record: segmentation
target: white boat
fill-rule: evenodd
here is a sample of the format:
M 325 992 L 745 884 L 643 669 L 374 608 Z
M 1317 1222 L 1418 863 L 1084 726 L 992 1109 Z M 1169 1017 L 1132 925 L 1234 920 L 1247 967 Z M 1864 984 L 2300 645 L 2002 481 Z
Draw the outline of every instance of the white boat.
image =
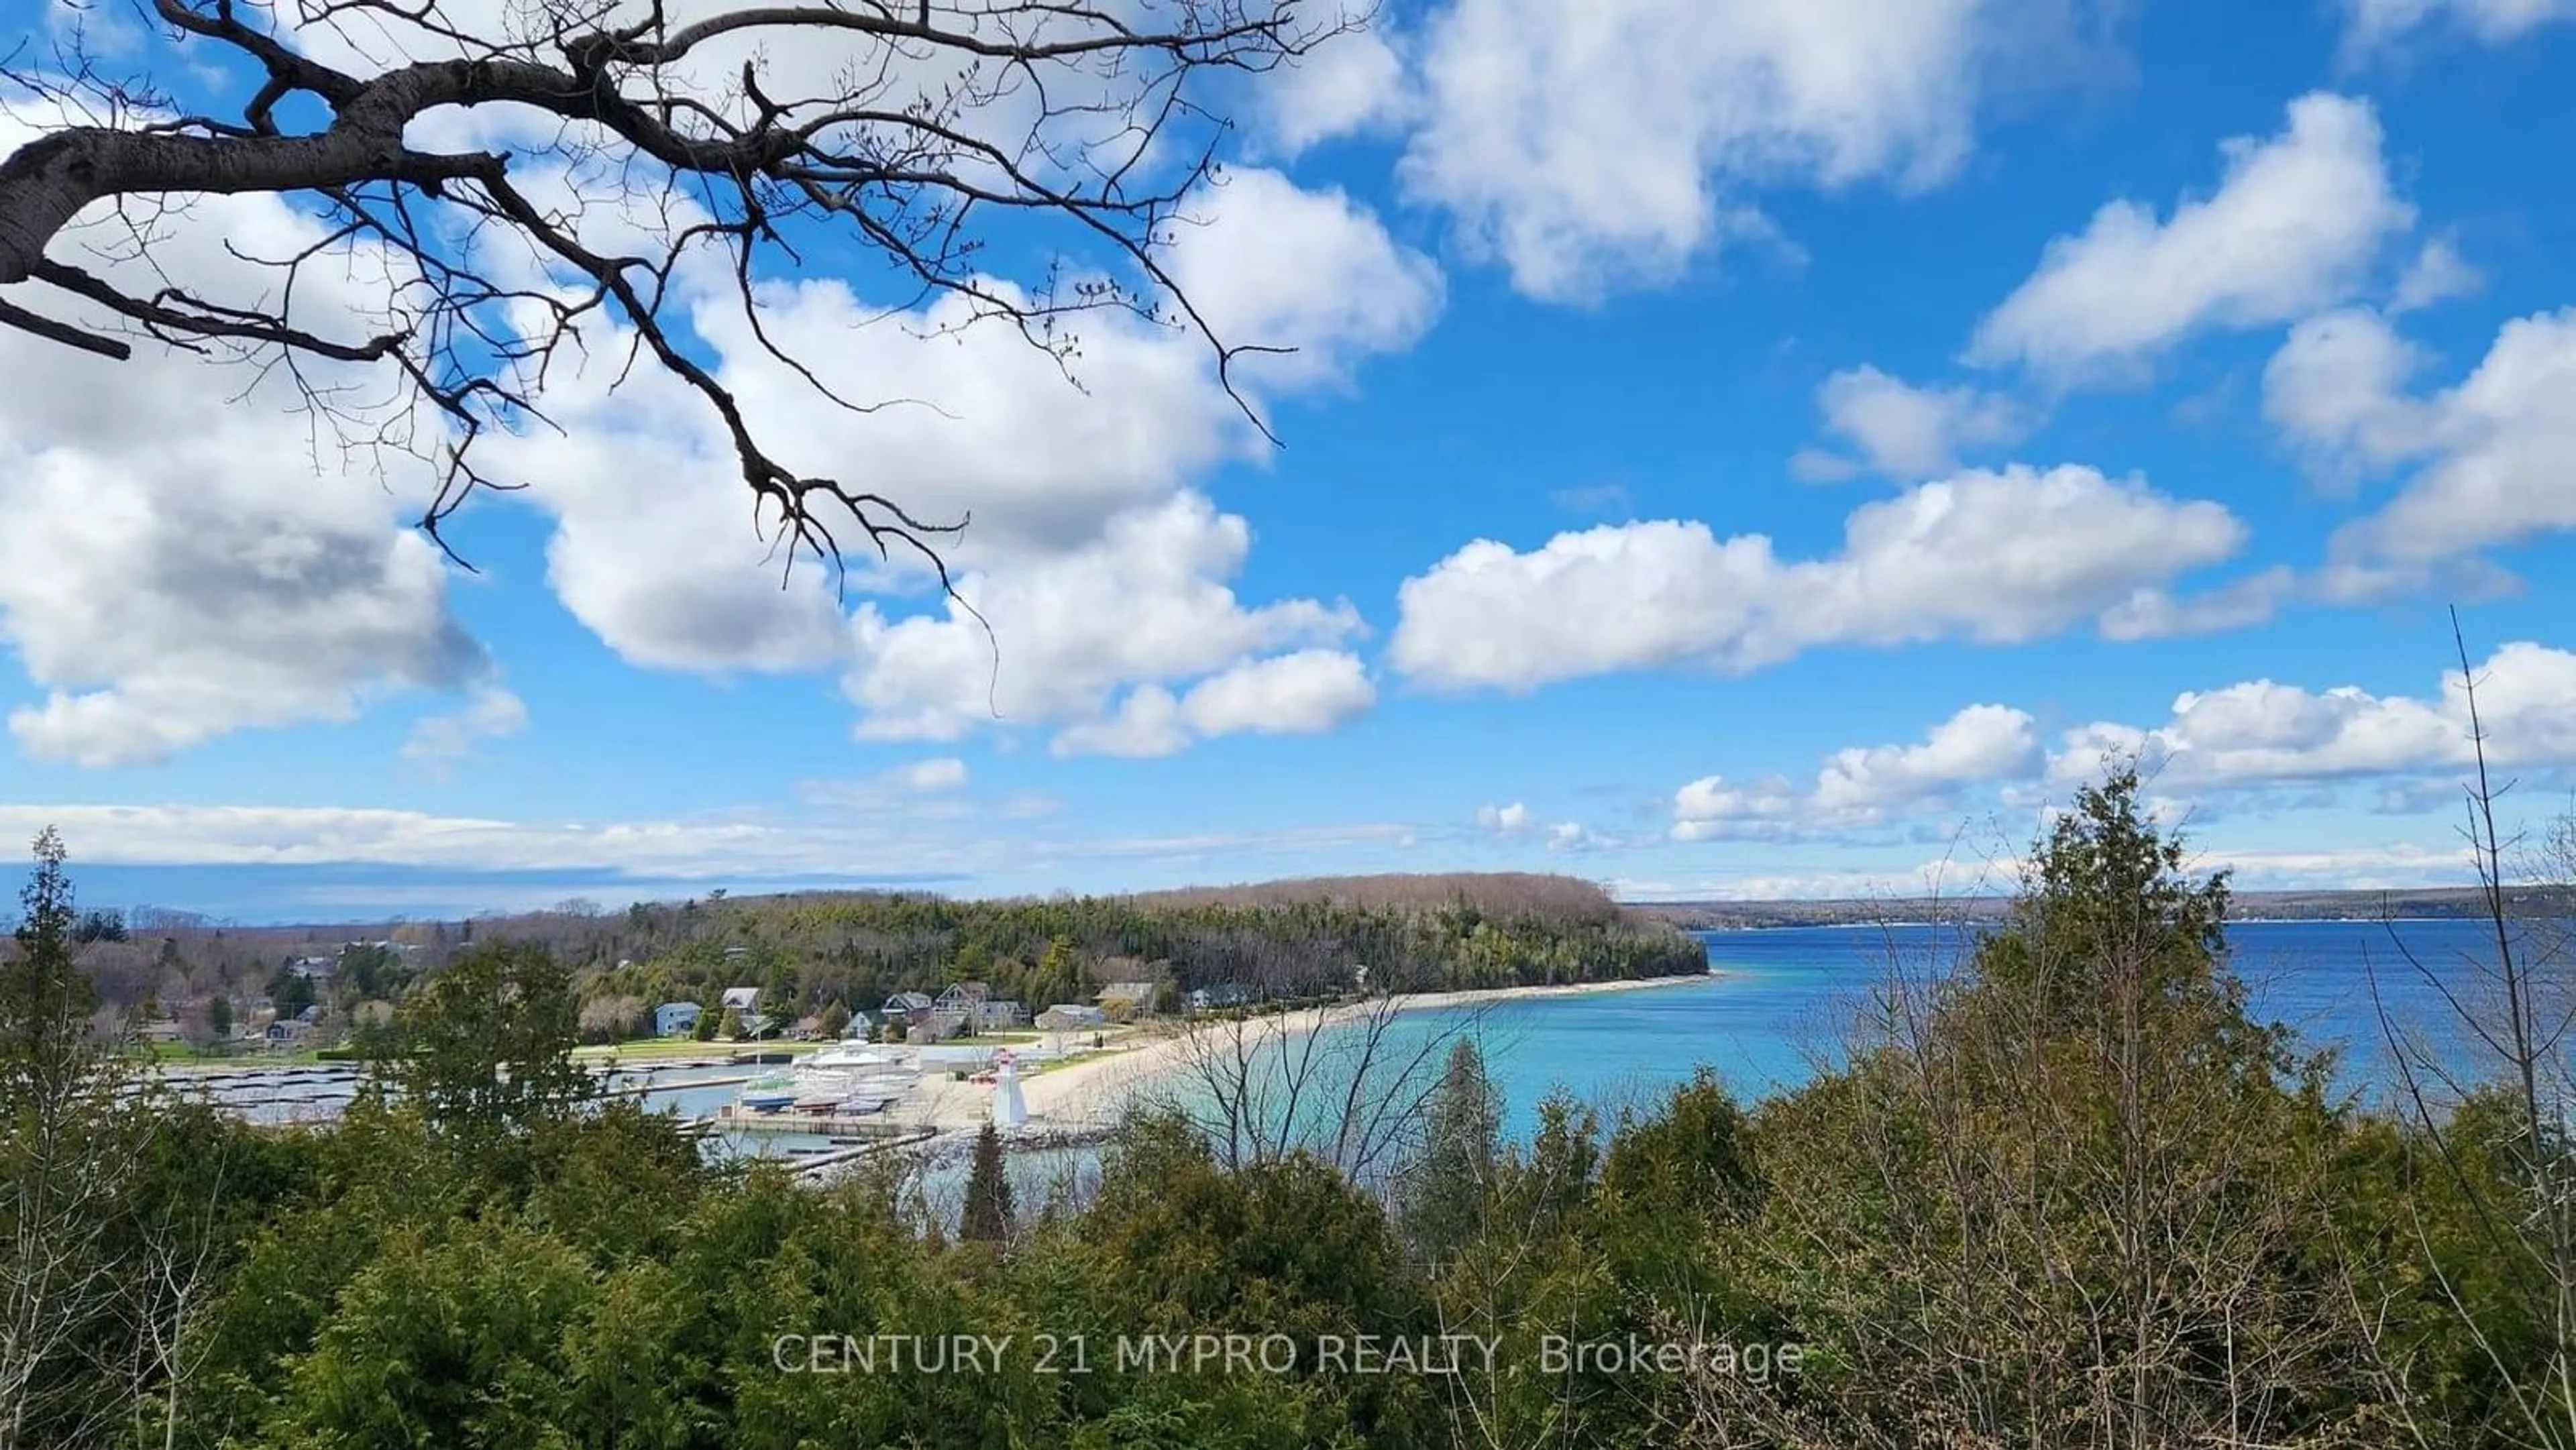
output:
M 814 1054 L 806 1060 L 809 1066 L 820 1069 L 835 1069 L 901 1066 L 904 1062 L 902 1055 L 858 1040 L 845 1040 Z

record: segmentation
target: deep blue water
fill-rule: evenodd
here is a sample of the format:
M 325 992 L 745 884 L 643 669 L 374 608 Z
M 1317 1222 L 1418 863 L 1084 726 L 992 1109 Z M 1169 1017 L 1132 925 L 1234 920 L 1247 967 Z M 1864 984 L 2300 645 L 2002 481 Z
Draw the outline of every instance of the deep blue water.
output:
M 1740 1096 L 1761 1097 L 1804 1082 L 1820 1064 L 1836 1061 L 1858 1006 L 1894 970 L 1916 978 L 1958 962 L 1966 945 L 1956 928 L 1793 928 L 1702 933 L 1716 976 L 1638 990 L 1492 1004 L 1471 1013 L 1411 1013 L 1393 1029 L 1404 1041 L 1439 1032 L 1475 1034 L 1502 1091 L 1513 1131 L 1528 1131 L 1538 1098 L 1561 1085 L 1614 1119 L 1621 1104 L 1650 1102 L 1706 1063 Z M 2467 921 L 2410 921 L 2391 924 L 2351 922 L 2241 922 L 2228 928 L 2234 968 L 2245 979 L 2255 1016 L 2293 1026 L 2304 1046 L 2338 1050 L 2337 1085 L 2368 1099 L 2393 1081 L 2377 1001 L 2403 1030 L 2422 1035 L 2443 1057 L 2465 1062 L 2459 1038 L 2426 969 L 2464 996 L 2482 993 L 2495 952 L 2490 927 Z

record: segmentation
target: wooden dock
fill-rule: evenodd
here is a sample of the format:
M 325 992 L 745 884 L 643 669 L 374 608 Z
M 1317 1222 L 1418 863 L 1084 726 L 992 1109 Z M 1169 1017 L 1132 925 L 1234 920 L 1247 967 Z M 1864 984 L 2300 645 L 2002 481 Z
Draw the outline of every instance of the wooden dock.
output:
M 721 1106 L 709 1120 L 716 1131 L 730 1131 L 803 1134 L 840 1138 L 894 1139 L 919 1132 L 918 1126 L 893 1119 L 882 1113 L 862 1115 L 804 1112 L 787 1109 L 764 1112 L 747 1109 L 737 1102 Z

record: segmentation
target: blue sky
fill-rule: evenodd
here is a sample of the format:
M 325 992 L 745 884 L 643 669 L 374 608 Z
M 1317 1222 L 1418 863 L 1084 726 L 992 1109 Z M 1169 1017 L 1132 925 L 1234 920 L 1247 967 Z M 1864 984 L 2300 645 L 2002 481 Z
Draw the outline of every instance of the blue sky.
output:
M 257 916 L 440 911 L 832 882 L 1005 894 L 1388 870 L 1561 869 L 1649 898 L 1915 892 L 1942 860 L 1949 890 L 1991 872 L 2110 751 L 2141 751 L 2205 857 L 2258 888 L 2458 881 L 2457 794 L 2465 747 L 2446 606 L 2459 603 L 2519 823 L 2544 824 L 2576 765 L 2572 445 L 2576 445 L 2576 204 L 2541 162 L 2570 152 L 2576 4 L 2536 0 L 2288 0 L 2268 6 L 2039 0 L 1403 0 L 1292 70 L 1212 94 L 1241 123 L 1172 269 L 1230 340 L 1294 344 L 1245 384 L 1284 447 L 1250 434 L 1189 338 L 1107 318 L 1088 324 L 1080 390 L 1005 338 L 923 341 L 906 321 L 853 328 L 881 275 L 841 254 L 768 280 L 762 314 L 851 389 L 941 405 L 852 419 L 767 371 L 717 309 L 696 330 L 764 426 L 930 513 L 973 510 L 955 562 L 999 635 L 999 663 L 914 571 L 779 583 L 704 406 L 664 382 L 576 370 L 551 397 L 568 431 L 495 445 L 531 489 L 479 500 L 450 529 L 470 576 L 405 528 L 423 475 L 318 449 L 283 397 L 181 357 L 111 364 L 0 336 L 1 826 L 62 825 L 94 898 Z M 295 237 L 311 220 L 265 198 L 204 204 L 173 232 L 178 267 L 223 276 L 218 237 Z M 1035 259 L 1046 237 L 1013 235 L 995 258 Z

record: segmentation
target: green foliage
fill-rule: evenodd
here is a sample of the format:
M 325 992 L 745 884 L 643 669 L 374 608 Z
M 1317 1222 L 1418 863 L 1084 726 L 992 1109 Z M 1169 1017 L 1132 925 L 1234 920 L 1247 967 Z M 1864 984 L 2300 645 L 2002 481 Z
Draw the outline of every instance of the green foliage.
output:
M 999 1134 L 994 1125 L 987 1121 L 978 1133 L 964 1196 L 961 1236 L 969 1240 L 990 1243 L 1004 1243 L 1011 1237 L 1013 1221 L 1011 1190 Z
M 0 967 L 0 1106 L 16 1114 L 59 1096 L 100 1067 L 103 1050 L 90 1034 L 89 1019 L 98 1004 L 95 990 L 72 959 L 78 915 L 61 837 L 48 827 L 34 843 L 35 868 L 21 893 L 21 919 L 14 935 L 17 952 Z
M 568 973 L 542 948 L 512 942 L 483 944 L 457 958 L 396 1014 L 389 1067 L 391 1083 L 434 1124 L 464 1137 L 480 1137 L 527 1128 L 561 1116 L 591 1099 L 596 1083 L 569 1055 L 576 1041 L 578 1010 Z
M 1451 1261 L 1482 1229 L 1496 1189 L 1502 1158 L 1502 1102 L 1473 1041 L 1458 1040 L 1429 1103 L 1422 1149 L 1403 1174 L 1399 1197 L 1401 1226 L 1406 1243 L 1419 1261 L 1433 1266 Z
M 2353 1435 L 2372 1392 L 2349 1375 L 2364 1333 L 2334 1268 L 2337 1235 L 2328 1172 L 2341 1127 L 2320 1096 L 2321 1067 L 2291 1062 L 2286 1032 L 2251 1021 L 2223 950 L 2224 880 L 2188 881 L 2181 842 L 2148 823 L 2129 774 L 2080 796 L 2039 845 L 2031 893 L 1954 980 L 1891 984 L 1879 1037 L 1852 1064 L 1765 1109 L 1757 1132 L 1769 1186 L 1749 1265 L 1797 1336 L 1818 1346 L 1831 1396 L 1821 1405 L 1749 1396 L 1740 1413 L 1814 1426 L 1837 1443 L 1880 1444 L 1909 1433 L 1965 1443 L 2138 1444 L 2142 1435 L 2199 1443 L 2232 1434 L 2271 1443 L 2331 1441 Z
M 20 1246 L 0 1293 L 0 1445 L 809 1447 L 1453 1447 L 1461 1444 L 1987 1450 L 1991 1447 L 2518 1445 L 2534 1438 L 2512 1416 L 2564 1347 L 2483 1214 L 2533 1191 L 2512 1102 L 2471 1094 L 2433 1134 L 2328 1101 L 2288 1031 L 2252 1020 L 2224 952 L 2224 881 L 2194 881 L 2122 776 L 2090 793 L 2035 846 L 2029 894 L 1949 977 L 1891 980 L 1845 1066 L 1755 1107 L 1738 1103 L 1708 1071 L 1607 1128 L 1586 1104 L 1552 1093 L 1526 1141 L 1507 1141 L 1494 1081 L 1472 1045 L 1453 1049 L 1412 1156 L 1383 1199 L 1302 1153 L 1228 1170 L 1179 1115 L 1139 1116 L 1107 1145 L 1088 1198 L 1013 1204 L 997 1133 L 979 1134 L 959 1235 L 925 1231 L 891 1167 L 820 1188 L 776 1164 L 715 1168 L 670 1119 L 595 1098 L 571 1060 L 576 975 L 540 946 L 494 933 L 418 983 L 387 1034 L 387 1084 L 327 1129 L 256 1130 L 187 1103 L 106 1093 L 119 1064 L 92 1035 L 60 842 L 42 842 L 15 955 L 0 967 L 1 1243 Z M 940 917 L 988 971 L 1080 986 L 1103 923 L 1152 920 L 1078 902 Z M 1516 971 L 1561 957 L 1556 938 L 1468 902 L 1382 918 L 1442 971 Z M 1547 1337 L 1576 1342 L 1800 1345 L 1806 1367 L 1786 1376 L 1538 1368 Z M 1010 1337 L 1013 1351 L 976 1371 L 811 1373 L 876 1335 Z M 1284 1374 L 1119 1363 L 1122 1337 L 1280 1335 L 1294 1350 Z M 1493 1344 L 1444 1374 L 1352 1372 L 1313 1353 L 1326 1338 L 1447 1336 Z M 712 899 L 688 914 L 709 934 L 765 931 L 765 907 Z M 1085 1339 L 1088 1374 L 1041 1373 L 1039 1336 Z M 1264 930 L 1364 920 L 1365 910 L 1264 907 Z M 1165 903 L 1154 910 L 1210 930 L 1253 908 Z M 815 930 L 858 932 L 926 905 L 879 905 Z M 19 1326 L 36 1303 L 60 1305 L 35 1356 Z

